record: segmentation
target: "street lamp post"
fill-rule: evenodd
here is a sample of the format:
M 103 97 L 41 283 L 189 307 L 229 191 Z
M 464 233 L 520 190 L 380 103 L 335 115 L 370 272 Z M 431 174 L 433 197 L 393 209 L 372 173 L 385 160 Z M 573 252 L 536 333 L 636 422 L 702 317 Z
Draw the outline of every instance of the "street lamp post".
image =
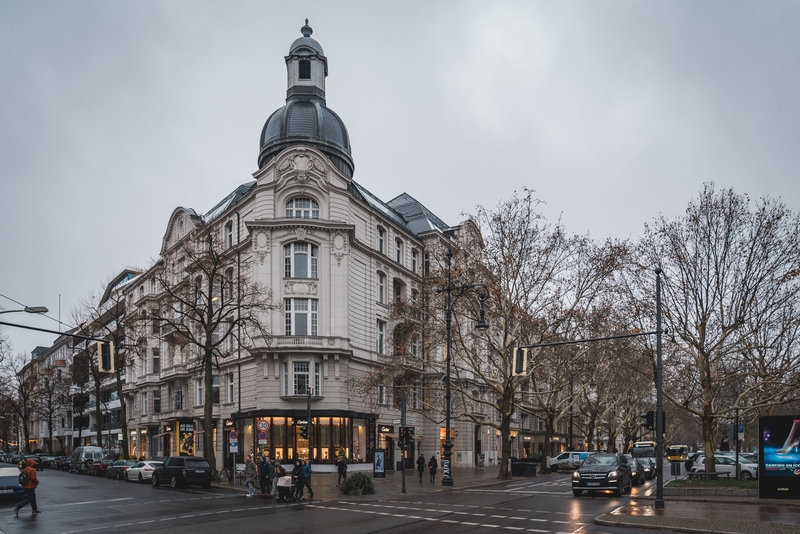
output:
M 438 289 L 437 293 L 447 292 L 446 312 L 445 316 L 446 326 L 446 371 L 445 418 L 446 419 L 442 486 L 453 486 L 451 467 L 452 446 L 450 428 L 451 406 L 451 330 L 453 306 L 462 295 L 470 289 L 480 288 L 484 291 L 478 295 L 481 303 L 480 316 L 476 329 L 482 333 L 489 329 L 485 321 L 483 304 L 488 295 L 488 290 L 484 284 L 459 284 L 453 285 L 451 277 L 452 251 L 448 249 L 446 256 L 447 276 L 447 283 L 446 287 Z M 454 299 L 452 295 L 453 291 L 457 292 Z
M 39 306 L 31 307 L 26 306 L 24 309 L 14 310 L 0 310 L 0 314 L 22 312 L 34 314 L 44 314 L 49 312 L 48 308 L 43 306 Z
M 656 441 L 657 475 L 655 509 L 664 509 L 665 505 L 663 493 L 663 471 L 664 433 L 662 379 L 662 340 L 661 279 L 662 269 L 658 266 L 655 270 L 656 278 L 656 391 L 657 400 L 656 421 L 656 430 L 657 434 Z

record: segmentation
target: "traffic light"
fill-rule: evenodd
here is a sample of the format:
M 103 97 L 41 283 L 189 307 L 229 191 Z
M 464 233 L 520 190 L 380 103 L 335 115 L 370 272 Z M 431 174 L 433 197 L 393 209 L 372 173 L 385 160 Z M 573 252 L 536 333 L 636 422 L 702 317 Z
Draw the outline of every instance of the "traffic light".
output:
M 512 375 L 515 376 L 523 376 L 526 374 L 528 353 L 529 349 L 525 348 L 516 348 L 515 355 L 513 364 Z
M 304 425 L 305 426 L 301 426 L 301 435 L 302 439 L 308 439 L 309 437 L 309 427 Z
M 399 442 L 398 444 L 401 450 L 405 450 L 407 443 L 408 435 L 407 431 L 407 427 L 401 426 L 399 429 Z
M 641 418 L 644 420 L 641 425 L 649 430 L 653 430 L 655 425 L 655 412 L 651 410 L 645 413 L 641 414 Z
M 114 373 L 114 347 L 112 343 L 107 341 L 97 341 L 98 369 L 101 372 L 110 373 Z

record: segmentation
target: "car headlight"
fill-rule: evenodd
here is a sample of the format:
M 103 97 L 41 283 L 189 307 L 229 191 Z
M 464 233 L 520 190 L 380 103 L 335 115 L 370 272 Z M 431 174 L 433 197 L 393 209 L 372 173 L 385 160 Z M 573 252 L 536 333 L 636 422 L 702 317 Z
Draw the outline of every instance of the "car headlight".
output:
M 614 470 L 614 471 L 609 472 L 607 476 L 609 477 L 607 478 L 616 478 L 618 475 L 618 471 Z
M 574 471 L 572 475 L 572 478 L 575 479 L 580 479 L 580 473 L 578 471 Z

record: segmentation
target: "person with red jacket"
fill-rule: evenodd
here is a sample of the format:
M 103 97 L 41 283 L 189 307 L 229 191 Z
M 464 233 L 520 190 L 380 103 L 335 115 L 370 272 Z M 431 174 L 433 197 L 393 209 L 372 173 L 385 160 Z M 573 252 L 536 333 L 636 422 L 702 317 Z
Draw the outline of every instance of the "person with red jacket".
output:
M 27 474 L 28 482 L 22 486 L 27 495 L 24 500 L 14 507 L 14 515 L 17 516 L 20 509 L 30 503 L 32 510 L 32 514 L 38 514 L 41 512 L 38 510 L 35 491 L 39 483 L 35 468 L 35 461 L 29 457 L 26 461 L 26 465 L 23 471 Z

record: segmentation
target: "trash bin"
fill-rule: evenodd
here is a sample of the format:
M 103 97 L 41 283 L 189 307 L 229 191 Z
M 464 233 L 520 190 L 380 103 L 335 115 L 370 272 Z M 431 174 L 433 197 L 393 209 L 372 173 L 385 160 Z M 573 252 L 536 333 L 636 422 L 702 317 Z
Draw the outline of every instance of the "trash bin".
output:
M 680 476 L 681 474 L 681 463 L 679 462 L 671 462 L 671 475 L 676 476 Z
M 525 463 L 512 461 L 511 464 L 511 477 L 518 476 L 525 476 Z
M 536 476 L 536 472 L 537 466 L 535 463 L 531 462 L 527 462 L 523 465 L 525 465 L 525 476 L 528 477 L 532 477 Z

